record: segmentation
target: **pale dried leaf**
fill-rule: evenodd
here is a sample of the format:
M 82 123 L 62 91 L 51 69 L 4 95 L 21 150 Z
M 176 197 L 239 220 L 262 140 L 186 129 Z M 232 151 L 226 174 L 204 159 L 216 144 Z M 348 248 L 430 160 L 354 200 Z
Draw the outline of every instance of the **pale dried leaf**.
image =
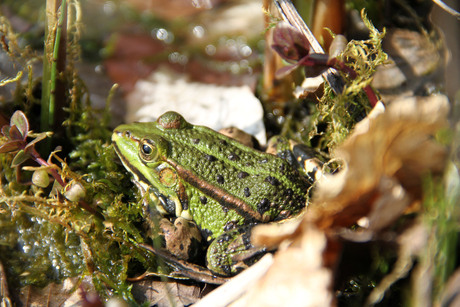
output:
M 318 184 L 313 204 L 307 214 L 308 219 L 317 223 L 322 229 L 334 226 L 350 226 L 366 216 L 369 228 L 378 229 L 384 228 L 404 212 L 409 205 L 416 203 L 421 196 L 422 176 L 427 173 L 440 174 L 444 169 L 446 157 L 446 149 L 434 140 L 433 135 L 441 128 L 447 126 L 448 101 L 444 95 L 434 95 L 429 97 L 407 98 L 394 102 L 383 112 L 379 112 L 357 127 L 356 131 L 335 151 L 335 156 L 344 161 L 346 168 L 337 175 L 327 175 Z
M 273 257 L 271 254 L 267 254 L 256 263 L 233 278 L 229 281 L 205 296 L 201 301 L 194 305 L 196 307 L 213 306 L 213 307 L 233 305 L 230 306 L 239 306 L 240 302 L 235 302 L 262 277 L 273 263 Z
M 291 238 L 295 236 L 297 231 L 299 230 L 299 225 L 302 221 L 302 217 L 278 223 L 266 224 L 261 224 L 253 228 L 251 236 L 251 242 L 256 246 L 265 246 L 270 249 L 278 246 L 282 242 Z
M 201 288 L 195 285 L 187 285 L 179 283 L 173 281 L 169 282 L 165 282 L 153 280 L 143 280 L 134 284 L 132 291 L 134 297 L 140 302 L 148 302 L 150 306 L 157 306 L 161 307 L 172 306 L 188 306 L 198 301 L 201 296 Z
M 287 249 L 278 252 L 275 256 L 273 264 L 263 278 L 256 283 L 248 292 L 247 296 L 243 297 L 237 306 L 331 306 L 333 299 L 333 294 L 331 290 L 332 284 L 332 270 L 324 266 L 323 259 L 327 241 L 325 234 L 319 230 L 312 227 L 307 227 L 304 231 L 302 236 L 296 244 Z

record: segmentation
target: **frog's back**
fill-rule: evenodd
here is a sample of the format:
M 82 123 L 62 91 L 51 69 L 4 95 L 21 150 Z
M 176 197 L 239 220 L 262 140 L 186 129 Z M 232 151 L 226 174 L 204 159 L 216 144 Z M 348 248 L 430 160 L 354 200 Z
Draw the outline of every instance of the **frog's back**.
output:
M 189 124 L 181 116 L 181 125 L 162 125 L 160 117 L 159 124 L 164 138 L 169 140 L 168 160 L 176 169 L 181 177 L 187 177 L 186 181 L 209 197 L 219 202 L 222 207 L 236 210 L 246 218 L 265 222 L 279 219 L 283 219 L 298 213 L 305 207 L 307 191 L 309 187 L 308 181 L 284 159 L 246 147 L 238 142 L 216 132 L 208 128 Z

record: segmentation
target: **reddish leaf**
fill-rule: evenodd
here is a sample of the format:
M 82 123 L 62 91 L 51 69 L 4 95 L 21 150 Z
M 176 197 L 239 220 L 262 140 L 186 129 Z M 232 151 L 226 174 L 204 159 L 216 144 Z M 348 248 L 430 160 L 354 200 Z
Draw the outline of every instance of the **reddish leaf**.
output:
M 9 133 L 9 138 L 12 140 L 18 140 L 23 141 L 25 139 L 17 127 L 18 126 L 12 125 L 14 126 L 10 126 Z
M 4 153 L 11 152 L 21 149 L 23 142 L 22 140 L 11 140 L 13 141 L 9 141 L 0 146 L 0 153 Z
M 283 59 L 293 61 L 297 61 L 303 58 L 308 55 L 310 47 L 309 43 L 305 36 L 299 31 L 297 29 L 285 22 L 279 22 L 275 28 L 273 34 L 273 43 L 272 47 Z
M 317 76 L 321 74 L 331 66 L 328 64 L 329 58 L 328 54 L 324 54 L 313 53 L 300 60 L 298 63 L 299 66 L 304 66 L 305 74 L 308 77 L 313 77 Z
M 10 125 L 12 126 L 16 126 L 19 131 L 21 134 L 24 140 L 27 136 L 29 129 L 29 124 L 27 119 L 25 115 L 22 111 L 16 111 L 12 116 L 10 120 Z
M 4 125 L 1 130 L 1 132 L 6 138 L 10 139 L 10 135 L 9 132 L 10 126 L 8 125 Z

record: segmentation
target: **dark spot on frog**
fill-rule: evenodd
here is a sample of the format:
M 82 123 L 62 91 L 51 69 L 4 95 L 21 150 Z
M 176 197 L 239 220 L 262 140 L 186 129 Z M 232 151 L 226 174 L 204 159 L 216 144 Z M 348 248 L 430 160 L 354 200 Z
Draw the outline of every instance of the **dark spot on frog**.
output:
M 179 248 L 182 252 L 184 249 L 184 247 L 182 243 L 181 243 L 179 247 Z
M 293 194 L 293 190 L 290 188 L 289 188 L 285 190 L 284 193 L 285 196 L 292 196 Z
M 207 202 L 207 198 L 204 196 L 200 196 L 200 201 L 202 204 L 206 204 Z
M 222 146 L 226 146 L 227 144 L 228 143 L 224 140 L 220 140 L 219 142 Z
M 206 154 L 205 157 L 209 162 L 213 162 L 217 160 L 217 159 L 216 157 L 212 155 Z
M 240 180 L 241 179 L 246 178 L 249 174 L 246 172 L 242 171 L 238 173 L 237 176 Z
M 285 169 L 285 164 L 281 164 L 279 167 L 279 168 L 282 173 Z
M 201 229 L 201 233 L 204 240 L 209 241 L 213 234 L 213 232 L 211 230 L 207 229 Z
M 224 231 L 228 231 L 234 229 L 235 229 L 236 225 L 236 222 L 234 221 L 229 221 L 225 224 L 224 229 Z
M 216 177 L 216 179 L 219 184 L 223 184 L 224 182 L 224 177 L 222 175 L 218 174 Z
M 239 160 L 239 156 L 234 153 L 230 153 L 228 157 L 229 160 L 234 161 Z
M 237 230 L 239 234 L 244 234 L 244 233 L 248 231 L 246 230 L 250 228 L 247 226 L 245 227 L 240 227 L 235 230 Z
M 192 141 L 194 144 L 198 144 L 200 141 L 201 140 L 197 138 L 193 138 L 195 139 L 192 139 Z
M 269 183 L 274 186 L 276 186 L 280 185 L 280 181 L 275 177 L 271 176 L 267 176 L 265 179 L 265 181 Z
M 245 232 L 241 235 L 242 237 L 242 239 L 245 249 L 248 250 L 254 247 L 251 243 L 250 238 L 250 236 L 251 232 L 247 232 L 249 231 Z
M 249 187 L 245 187 L 244 190 L 244 194 L 247 198 L 248 197 L 251 195 Z
M 263 198 L 257 205 L 257 211 L 261 214 L 265 213 L 270 207 L 270 202 L 267 198 Z
M 231 269 L 230 265 L 221 265 L 221 268 L 223 272 L 227 275 L 230 275 L 231 273 Z
M 224 233 L 217 239 L 218 241 L 218 243 L 222 243 L 227 242 L 231 240 L 231 238 L 230 234 L 226 233 Z

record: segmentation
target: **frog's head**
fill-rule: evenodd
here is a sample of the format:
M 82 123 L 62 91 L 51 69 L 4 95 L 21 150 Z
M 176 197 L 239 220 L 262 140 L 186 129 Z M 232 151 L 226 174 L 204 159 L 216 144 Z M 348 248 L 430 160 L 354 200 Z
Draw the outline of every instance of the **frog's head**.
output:
M 162 213 L 167 214 L 173 214 L 180 216 L 182 212 L 182 206 L 176 192 L 178 188 L 179 182 L 178 177 L 175 171 L 164 159 L 167 155 L 169 145 L 166 139 L 162 137 L 161 132 L 156 123 L 134 123 L 119 126 L 113 131 L 112 140 L 115 150 L 126 169 L 133 174 L 136 183 L 143 193 L 148 193 L 152 192 L 160 201 L 157 209 Z

